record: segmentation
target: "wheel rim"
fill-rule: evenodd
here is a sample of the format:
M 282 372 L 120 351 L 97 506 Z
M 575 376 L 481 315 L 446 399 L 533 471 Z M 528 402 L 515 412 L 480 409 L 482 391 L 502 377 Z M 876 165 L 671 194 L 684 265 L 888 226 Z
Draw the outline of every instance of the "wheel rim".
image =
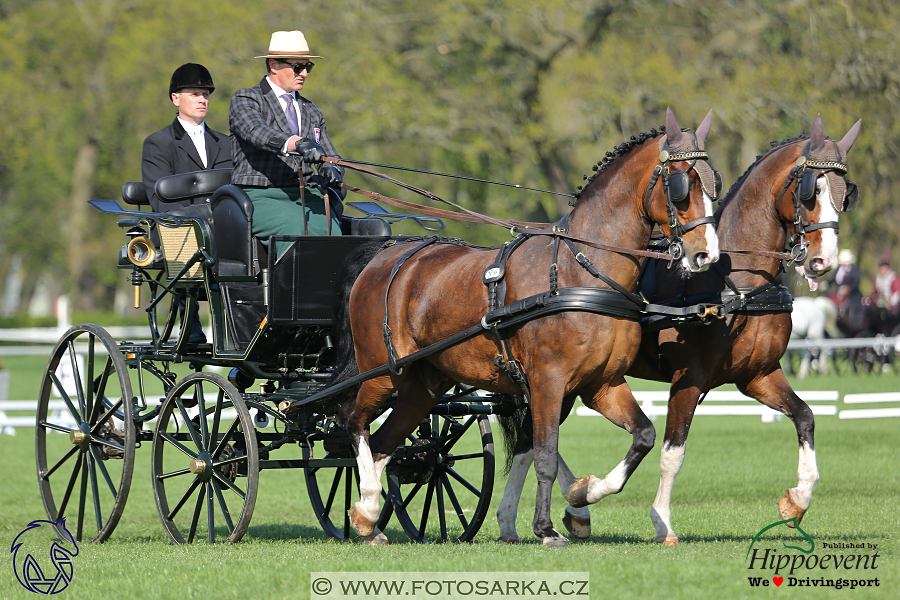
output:
M 107 332 L 97 325 L 76 325 L 65 333 L 53 350 L 42 382 L 36 418 L 36 452 L 38 479 L 44 507 L 49 519 L 54 522 L 64 519 L 76 518 L 75 539 L 81 542 L 86 530 L 97 533 L 90 541 L 103 542 L 110 536 L 118 523 L 128 497 L 134 461 L 135 429 L 132 414 L 133 395 L 127 368 L 115 342 Z
M 433 463 L 433 471 L 426 481 L 411 481 L 409 464 L 401 458 L 388 464 L 387 488 L 394 510 L 403 529 L 413 541 L 423 543 L 468 542 L 474 538 L 484 520 L 488 510 L 493 487 L 494 467 L 494 447 L 489 421 L 486 415 L 471 415 L 458 420 L 445 416 L 432 415 L 428 421 L 430 432 L 423 436 L 423 427 L 419 429 L 419 436 L 410 435 L 408 448 L 421 444 L 434 443 L 436 459 Z M 394 457 L 402 456 L 405 451 L 401 447 Z M 431 470 L 432 466 L 427 459 L 421 462 Z M 416 467 L 411 467 L 414 476 Z
M 249 526 L 256 500 L 259 470 L 257 441 L 251 418 L 239 392 L 219 374 L 201 372 L 189 375 L 174 386 L 168 395 L 161 411 L 153 439 L 152 479 L 157 508 L 165 530 L 174 543 L 189 543 L 204 538 L 211 544 L 217 541 L 234 542 L 240 540 Z
M 345 466 L 317 466 L 304 469 L 304 476 L 311 505 L 324 532 L 332 538 L 342 542 L 355 538 L 355 532 L 350 523 L 348 511 L 359 497 L 359 479 L 358 470 L 354 459 L 354 464 Z M 383 532 L 394 510 L 386 492 L 382 489 L 381 498 L 382 507 L 377 526 Z M 311 442 L 302 448 L 304 461 L 315 458 L 314 444 Z M 352 458 L 352 452 L 348 452 L 330 458 Z M 326 456 L 325 451 L 321 449 L 319 458 Z

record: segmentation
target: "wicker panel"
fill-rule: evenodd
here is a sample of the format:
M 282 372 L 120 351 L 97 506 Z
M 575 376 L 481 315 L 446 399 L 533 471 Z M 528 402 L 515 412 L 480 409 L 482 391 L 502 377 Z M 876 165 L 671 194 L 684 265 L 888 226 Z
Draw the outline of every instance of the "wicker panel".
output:
M 177 275 L 198 249 L 194 228 L 194 224 L 186 224 L 178 228 L 158 227 L 169 276 L 171 278 Z M 201 264 L 198 260 L 189 270 L 184 278 L 195 279 L 202 279 Z

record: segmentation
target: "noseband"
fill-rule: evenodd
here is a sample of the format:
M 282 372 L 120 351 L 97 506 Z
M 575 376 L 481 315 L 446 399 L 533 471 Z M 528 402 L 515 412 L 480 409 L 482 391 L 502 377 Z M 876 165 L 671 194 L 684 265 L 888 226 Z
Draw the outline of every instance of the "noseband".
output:
M 780 206 L 786 192 L 793 183 L 792 197 L 794 208 L 793 220 L 794 232 L 789 241 L 791 262 L 798 263 L 804 262 L 808 255 L 808 243 L 803 236 L 809 233 L 824 229 L 834 229 L 836 234 L 839 232 L 839 223 L 835 221 L 822 222 L 811 224 L 804 204 L 816 198 L 817 177 L 832 171 L 844 177 L 848 170 L 847 165 L 838 161 L 808 159 L 811 144 L 807 141 L 800 156 L 788 176 L 776 202 L 776 208 Z M 850 181 L 848 198 L 842 204 L 842 209 L 851 210 L 856 199 L 856 185 Z
M 675 206 L 675 202 L 682 202 L 688 198 L 690 190 L 689 171 L 695 168 L 697 160 L 709 160 L 708 154 L 697 147 L 696 136 L 693 142 L 694 147 L 693 151 L 670 153 L 667 139 L 664 143 L 659 156 L 659 163 L 655 168 L 650 180 L 644 203 L 644 212 L 649 215 L 649 204 L 652 193 L 658 180 L 662 177 L 670 228 L 670 235 L 663 240 L 672 259 L 679 260 L 684 256 L 684 248 L 682 239 L 684 234 L 701 225 L 708 224 L 715 225 L 715 216 L 707 216 L 694 220 L 682 225 L 679 221 Z M 678 170 L 672 171 L 669 164 L 677 161 L 690 161 L 690 165 L 683 171 Z M 720 190 L 721 176 L 714 170 L 715 177 L 716 197 Z

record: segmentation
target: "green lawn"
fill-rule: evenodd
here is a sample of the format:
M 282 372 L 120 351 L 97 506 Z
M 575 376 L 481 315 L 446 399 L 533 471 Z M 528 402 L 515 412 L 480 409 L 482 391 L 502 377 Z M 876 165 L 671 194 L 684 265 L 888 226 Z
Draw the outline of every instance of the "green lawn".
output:
M 880 588 L 851 589 L 751 589 L 747 577 L 761 572 L 748 571 L 746 557 L 753 535 L 777 519 L 776 502 L 786 489 L 796 484 L 797 448 L 793 425 L 787 420 L 763 424 L 758 417 L 697 417 L 692 428 L 686 461 L 675 487 L 672 522 L 683 543 L 674 549 L 649 543 L 655 533 L 648 515 L 658 484 L 659 443 L 665 423 L 657 418 L 658 444 L 621 492 L 592 506 L 593 536 L 561 550 L 543 549 L 531 532 L 535 487 L 533 473 L 527 483 L 516 526 L 525 543 L 512 547 L 495 543 L 499 530 L 494 516 L 506 480 L 498 473 L 490 512 L 474 544 L 423 546 L 409 543 L 398 526 L 389 527 L 390 547 L 370 547 L 332 542 L 321 531 L 307 499 L 301 472 L 263 471 L 254 518 L 242 542 L 232 546 L 197 544 L 177 547 L 169 545 L 158 519 L 149 480 L 149 443 L 138 449 L 133 485 L 125 513 L 111 540 L 102 545 L 82 544 L 72 584 L 60 596 L 165 598 L 172 597 L 309 598 L 310 571 L 441 571 L 590 572 L 592 598 L 756 598 L 772 593 L 808 598 L 895 598 L 900 588 L 900 556 L 898 552 L 900 493 L 896 463 L 899 419 L 846 421 L 824 416 L 817 418 L 817 455 L 821 478 L 815 490 L 813 505 L 801 526 L 818 543 L 878 543 L 877 571 L 811 571 L 809 577 L 879 578 Z M 3 482 L 0 486 L 0 530 L 8 545 L 30 520 L 45 519 L 34 473 L 34 445 L 30 429 L 20 429 L 18 437 L 0 436 Z M 562 427 L 560 449 L 575 474 L 603 476 L 623 458 L 631 437 L 602 418 L 572 417 Z M 841 393 L 900 390 L 900 376 L 814 377 L 794 386 L 798 389 L 840 389 Z M 13 369 L 11 399 L 35 398 L 44 360 L 7 356 L 3 367 Z M 0 583 L 0 598 L 22 598 L 31 596 L 15 580 L 8 553 Z M 800 535 L 781 528 L 766 536 L 768 547 L 783 549 L 780 542 L 801 542 Z M 559 528 L 564 502 L 555 490 L 552 515 Z M 637 382 L 634 389 L 661 389 L 656 385 Z M 500 464 L 502 450 L 495 430 Z

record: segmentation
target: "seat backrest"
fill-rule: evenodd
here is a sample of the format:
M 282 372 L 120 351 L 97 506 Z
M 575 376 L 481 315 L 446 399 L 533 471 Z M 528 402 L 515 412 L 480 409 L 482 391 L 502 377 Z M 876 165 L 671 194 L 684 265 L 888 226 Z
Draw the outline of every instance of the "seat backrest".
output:
M 214 255 L 217 261 L 212 269 L 217 276 L 255 276 L 260 270 L 258 247 L 255 239 L 252 235 L 251 225 L 253 212 L 253 203 L 241 188 L 230 184 L 220 187 L 209 200 L 212 211 L 212 229 L 214 240 Z
M 341 227 L 343 235 L 364 236 L 391 236 L 391 226 L 386 220 L 379 218 L 356 218 L 341 216 Z
M 211 196 L 218 188 L 231 183 L 231 177 L 232 169 L 210 169 L 173 175 L 161 178 L 155 183 L 155 192 L 161 203 L 177 202 Z
M 128 182 L 123 185 L 122 192 L 123 201 L 128 204 L 137 206 L 144 205 L 149 205 L 149 201 L 146 195 L 146 190 L 142 182 Z

